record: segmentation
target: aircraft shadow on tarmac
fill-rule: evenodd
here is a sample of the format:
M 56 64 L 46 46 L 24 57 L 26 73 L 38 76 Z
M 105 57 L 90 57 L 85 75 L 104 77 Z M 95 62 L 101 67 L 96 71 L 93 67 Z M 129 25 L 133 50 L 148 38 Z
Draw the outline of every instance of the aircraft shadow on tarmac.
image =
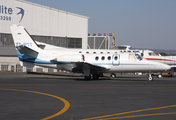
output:
M 31 72 L 27 72 L 27 74 L 42 75 L 57 76 L 59 77 L 58 78 L 60 77 L 59 76 L 63 78 L 60 78 L 60 79 L 65 80 L 69 80 L 82 81 L 86 81 L 84 78 L 84 76 L 80 74 L 64 73 L 47 73 Z M 127 75 L 119 75 L 115 78 L 110 78 L 110 77 L 106 75 L 107 76 L 101 77 L 97 80 L 93 80 L 93 79 L 87 81 L 99 81 L 109 80 L 124 81 L 147 81 L 146 75 L 144 76 Z M 156 77 L 154 77 L 154 80 L 163 80 L 165 78 L 171 78 L 165 75 L 163 75 L 163 79 L 160 79 Z M 49 77 L 31 77 L 34 79 L 40 79 L 38 78 L 45 79 L 49 79 L 47 78 Z M 49 78 L 50 79 L 57 79 L 56 77 L 54 78 Z M 174 77 L 176 77 L 175 75 Z
M 46 73 L 32 72 L 27 72 L 27 74 L 40 75 L 45 75 L 54 76 L 58 76 L 58 77 L 59 78 L 59 76 L 61 77 L 63 78 L 60 78 L 61 79 L 68 80 L 72 80 L 70 79 L 77 81 L 91 81 L 106 80 L 110 80 L 112 79 L 108 76 L 101 77 L 97 80 L 92 80 L 94 79 L 89 80 L 85 80 L 83 75 L 79 74 L 75 74 L 61 73 Z M 48 77 L 42 77 L 42 80 L 44 78 L 48 79 Z M 57 78 L 51 78 L 53 79 L 57 79 Z M 67 78 L 64 78 L 62 77 L 66 77 Z M 38 79 L 37 77 L 36 79 Z
M 55 73 L 44 73 L 40 72 L 42 73 L 38 72 L 27 72 L 27 74 L 32 74 L 41 75 L 45 75 L 58 76 L 67 76 L 70 77 L 68 76 L 73 77 L 76 75 L 70 74 L 63 73 L 65 74 L 57 73 L 59 74 Z M 80 75 L 80 77 L 81 77 L 81 76 Z

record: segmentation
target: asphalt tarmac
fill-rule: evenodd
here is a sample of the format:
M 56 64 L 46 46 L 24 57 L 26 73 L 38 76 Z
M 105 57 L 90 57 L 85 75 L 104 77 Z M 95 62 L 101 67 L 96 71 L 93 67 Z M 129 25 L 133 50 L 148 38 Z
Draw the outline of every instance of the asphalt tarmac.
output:
M 80 74 L 61 73 L 55 74 L 33 73 L 28 74 L 24 73 L 6 73 L 0 72 L 0 120 L 50 120 L 48 119 L 55 120 L 118 120 L 126 119 L 133 120 L 176 120 L 176 76 L 170 77 L 165 76 L 161 79 L 155 77 L 153 82 L 148 81 L 146 76 L 139 76 L 127 74 L 118 74 L 116 78 L 110 79 L 109 76 L 102 77 L 98 80 L 85 81 Z

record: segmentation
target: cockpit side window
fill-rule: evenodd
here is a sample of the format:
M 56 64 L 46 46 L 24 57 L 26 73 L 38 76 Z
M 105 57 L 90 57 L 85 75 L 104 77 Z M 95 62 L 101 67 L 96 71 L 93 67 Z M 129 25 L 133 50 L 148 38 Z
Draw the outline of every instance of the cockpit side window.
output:
M 135 55 L 138 60 L 142 60 L 142 58 L 139 54 L 135 54 Z
M 129 59 L 131 61 L 136 61 L 135 56 L 133 54 L 129 54 L 128 60 Z

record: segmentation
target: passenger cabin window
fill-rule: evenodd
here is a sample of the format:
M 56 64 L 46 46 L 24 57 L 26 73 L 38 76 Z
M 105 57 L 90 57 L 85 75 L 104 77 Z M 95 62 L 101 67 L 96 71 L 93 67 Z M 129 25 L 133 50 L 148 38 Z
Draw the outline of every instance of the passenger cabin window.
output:
M 135 56 L 133 54 L 129 54 L 128 60 L 129 59 L 131 61 L 136 61 Z
M 89 54 L 89 52 L 85 52 L 88 54 Z
M 114 60 L 117 60 L 119 58 L 116 56 L 115 55 Z
M 95 54 L 96 54 L 96 52 L 92 52 Z
M 108 56 L 108 60 L 111 60 L 111 56 Z
M 139 53 L 139 51 L 132 51 L 135 53 Z
M 95 60 L 98 61 L 99 57 L 97 56 L 96 55 Z
M 82 53 L 80 50 L 79 53 Z
M 102 60 L 106 59 L 104 58 L 106 57 L 102 56 Z
M 103 52 L 99 52 L 102 54 L 103 54 Z
M 106 52 L 109 54 L 110 54 L 110 52 Z

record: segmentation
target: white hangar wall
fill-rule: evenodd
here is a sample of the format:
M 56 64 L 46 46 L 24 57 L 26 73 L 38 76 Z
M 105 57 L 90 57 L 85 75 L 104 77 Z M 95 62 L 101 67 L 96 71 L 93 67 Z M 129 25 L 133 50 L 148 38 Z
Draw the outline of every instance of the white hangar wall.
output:
M 10 30 L 10 26 L 13 24 L 19 24 L 24 26 L 28 31 L 31 35 L 40 36 L 50 36 L 54 37 L 71 38 L 77 38 L 82 39 L 82 48 L 87 48 L 88 28 L 88 17 L 76 14 L 55 9 L 37 4 L 36 4 L 22 0 L 0 0 L 0 33 L 2 33 L 11 34 Z M 21 12 L 21 13 L 18 12 L 22 11 Z

